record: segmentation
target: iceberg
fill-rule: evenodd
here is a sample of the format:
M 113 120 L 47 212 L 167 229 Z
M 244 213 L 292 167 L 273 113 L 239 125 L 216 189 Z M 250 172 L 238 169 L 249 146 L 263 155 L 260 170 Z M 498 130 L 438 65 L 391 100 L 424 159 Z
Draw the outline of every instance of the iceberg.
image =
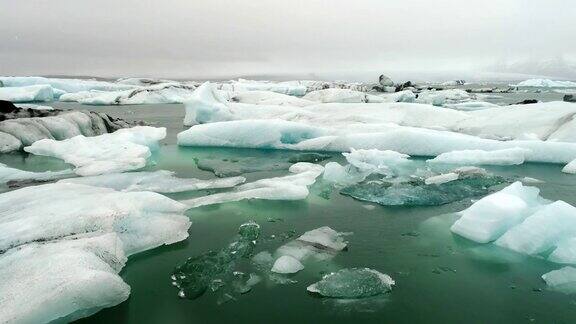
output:
M 146 126 L 139 126 L 131 128 L 121 129 L 113 133 L 90 137 L 80 135 L 61 141 L 46 139 L 36 141 L 30 146 L 24 148 L 25 151 L 34 154 L 59 158 L 76 167 L 75 171 L 78 175 L 87 176 L 136 170 L 144 167 L 151 154 L 151 149 L 158 147 L 158 142 L 166 137 L 166 129 Z
M 0 77 L 0 82 L 6 87 L 22 87 L 38 85 L 48 85 L 55 89 L 65 93 L 85 91 L 93 90 L 108 91 L 125 90 L 134 88 L 133 85 L 92 80 L 72 79 L 47 78 L 43 77 Z
M 348 242 L 344 240 L 345 233 L 338 232 L 327 226 L 324 226 L 304 233 L 303 235 L 283 245 L 276 250 L 275 254 L 277 257 L 288 256 L 297 260 L 300 262 L 304 262 L 309 259 L 322 260 L 326 260 L 332 258 L 339 252 L 347 248 Z
M 297 107 L 303 107 L 316 104 L 314 101 L 307 100 L 306 97 L 302 98 L 269 91 L 246 91 L 244 92 L 226 92 L 223 96 L 228 98 L 229 102 L 242 103 L 246 104 L 261 105 L 288 106 Z
M 32 85 L 34 86 L 16 87 L 0 87 L 0 100 L 4 100 L 17 103 L 28 102 L 45 102 L 54 100 L 54 92 L 51 86 L 47 85 Z
M 192 95 L 196 87 L 173 83 L 160 84 L 128 90 L 114 91 L 104 91 L 94 90 L 63 94 L 59 99 L 60 101 L 75 102 L 87 105 L 125 105 L 148 104 L 173 103 L 182 103 L 188 101 Z
M 470 99 L 470 95 L 466 91 L 458 89 L 451 89 L 447 90 L 438 90 L 440 91 L 432 90 L 427 90 L 421 91 L 416 99 L 416 102 L 424 104 L 430 104 L 434 106 L 442 106 L 446 104 L 462 102 L 463 101 L 467 101 Z
M 73 174 L 73 171 L 69 169 L 68 170 L 56 171 L 34 172 L 26 171 L 14 168 L 8 167 L 7 165 L 0 163 L 0 184 L 16 181 L 35 180 L 40 181 L 47 181 L 57 179 Z
M 44 323 L 55 321 L 70 321 L 90 315 L 105 307 L 117 305 L 128 298 L 131 288 L 117 275 L 125 264 L 127 256 L 163 245 L 177 242 L 187 238 L 190 221 L 183 213 L 187 206 L 156 193 L 142 192 L 123 193 L 109 189 L 73 184 L 56 183 L 29 187 L 0 194 L 0 257 L 1 292 L 0 299 L 0 322 Z
M 323 166 L 304 162 L 300 162 L 292 165 L 289 169 L 290 175 L 280 177 L 263 179 L 248 183 L 235 187 L 232 191 L 214 194 L 182 201 L 192 208 L 207 205 L 251 199 L 284 200 L 298 200 L 305 199 L 309 193 L 308 186 L 312 185 L 316 179 L 323 171 Z
M 442 174 L 426 178 L 424 182 L 425 182 L 426 185 L 438 184 L 442 184 L 457 180 L 459 179 L 459 174 L 455 172 L 449 172 L 451 173 Z
M 379 295 L 390 292 L 395 284 L 395 282 L 390 276 L 368 268 L 352 268 L 350 269 L 343 269 L 325 276 L 318 282 L 306 287 L 309 292 L 318 294 L 324 297 L 353 299 L 354 298 L 364 298 Z
M 568 294 L 572 294 L 576 293 L 576 268 L 572 267 L 564 267 L 560 269 L 552 271 L 542 275 L 542 279 L 545 281 L 547 286 L 552 290 Z
M 511 148 L 507 149 L 490 151 L 478 150 L 466 150 L 443 153 L 432 159 L 426 161 L 430 163 L 461 164 L 462 165 L 518 165 L 524 163 L 525 157 L 530 151 L 523 148 Z
M 547 79 L 529 79 L 519 83 L 513 86 L 520 87 L 532 87 L 553 88 L 576 88 L 576 82 L 568 81 L 558 81 Z
M 129 127 L 129 124 L 121 120 L 113 119 L 103 113 L 98 113 L 79 111 L 61 111 L 57 110 L 37 111 L 30 109 L 22 109 L 9 114 L 5 114 L 4 117 L 11 117 L 4 121 L 0 121 L 0 152 L 4 153 L 21 149 L 22 147 L 31 145 L 35 142 L 43 139 L 62 140 L 80 135 L 87 136 L 93 136 L 113 132 L 124 127 Z M 22 115 L 31 115 L 35 116 L 40 115 L 46 117 L 18 118 Z
M 69 183 L 86 185 L 98 187 L 110 188 L 119 191 L 149 191 L 161 193 L 173 193 L 198 190 L 228 188 L 233 187 L 246 181 L 244 177 L 238 177 L 204 180 L 191 178 L 189 179 L 177 178 L 174 172 L 163 170 L 149 172 L 134 172 L 107 174 L 87 177 L 73 178 L 61 180 L 58 183 Z M 0 168 L 0 179 L 1 181 L 2 168 Z
M 273 272 L 281 274 L 292 274 L 300 271 L 305 268 L 300 262 L 300 261 L 290 256 L 280 256 L 274 263 L 271 270 Z
M 575 159 L 563 167 L 562 172 L 572 174 L 576 174 L 576 159 Z
M 239 80 L 228 83 L 221 84 L 221 89 L 224 90 L 237 92 L 254 91 L 269 91 L 288 95 L 297 96 L 304 96 L 308 90 L 305 85 L 296 84 L 292 82 L 280 82 L 258 81 L 239 79 Z
M 309 92 L 302 98 L 313 102 L 330 103 L 379 103 L 385 101 L 382 97 L 374 95 L 369 94 L 362 92 L 349 89 L 341 89 L 333 88 L 329 89 L 326 89 Z
M 467 209 L 461 212 L 461 217 L 451 226 L 451 231 L 461 236 L 479 243 L 487 243 L 497 239 L 514 226 L 520 223 L 547 202 L 539 198 L 539 189 L 534 187 L 525 186 L 520 182 L 516 182 L 497 192 L 480 199 Z

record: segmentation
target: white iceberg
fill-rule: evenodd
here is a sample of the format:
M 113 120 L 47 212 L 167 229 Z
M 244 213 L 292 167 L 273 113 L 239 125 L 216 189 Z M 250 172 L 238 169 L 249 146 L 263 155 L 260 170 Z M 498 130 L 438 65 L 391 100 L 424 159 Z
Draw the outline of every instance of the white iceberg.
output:
M 290 256 L 280 256 L 274 263 L 271 269 L 272 272 L 283 274 L 292 274 L 301 271 L 304 267 L 300 261 Z
M 9 167 L 7 165 L 0 163 L 0 184 L 5 183 L 12 181 L 35 180 L 41 181 L 45 181 L 58 179 L 74 173 L 70 169 L 59 171 L 32 172 Z
M 227 101 L 247 104 L 262 105 L 287 106 L 298 107 L 302 107 L 317 104 L 314 102 L 306 99 L 269 91 L 245 91 L 243 92 L 226 92 L 222 95 L 229 100 Z
M 313 91 L 306 94 L 303 98 L 304 99 L 315 102 L 328 103 L 377 103 L 384 102 L 383 98 L 379 96 L 373 95 L 358 91 L 347 89 L 341 89 L 334 88 L 330 89 L 326 89 Z
M 455 172 L 449 172 L 451 173 L 442 174 L 429 177 L 425 179 L 425 184 L 428 185 L 438 184 L 442 184 L 457 180 L 459 179 L 459 174 Z
M 531 87 L 554 88 L 565 88 L 563 87 L 572 88 L 576 88 L 576 82 L 568 81 L 559 81 L 547 79 L 528 79 L 517 84 L 514 86 L 521 87 Z
M 6 87 L 21 87 L 37 85 L 48 85 L 57 90 L 68 93 L 72 92 L 87 91 L 91 90 L 110 91 L 125 90 L 134 88 L 133 85 L 122 84 L 109 82 L 92 80 L 72 79 L 49 78 L 41 77 L 0 77 L 0 81 Z
M 245 178 L 241 177 L 220 178 L 207 180 L 203 180 L 192 178 L 180 178 L 176 177 L 174 172 L 163 170 L 149 172 L 133 172 L 106 174 L 88 177 L 72 178 L 58 181 L 61 183 L 70 183 L 109 188 L 120 191 L 151 191 L 161 193 L 173 193 L 198 190 L 224 188 L 229 188 L 245 182 Z M 2 168 L 0 168 L 0 181 L 2 178 Z
M 530 153 L 529 150 L 521 148 L 512 148 L 508 149 L 490 151 L 478 150 L 466 150 L 443 153 L 432 159 L 426 162 L 433 163 L 457 164 L 466 165 L 518 165 L 524 163 L 526 155 Z
M 39 102 L 54 101 L 54 91 L 50 85 L 31 85 L 33 86 L 15 87 L 0 87 L 0 100 L 10 101 L 14 103 L 31 102 Z
M 563 167 L 562 172 L 572 174 L 576 174 L 576 159 L 575 159 Z
M 554 270 L 543 275 L 542 274 L 542 279 L 546 282 L 547 286 L 552 290 L 568 294 L 576 293 L 576 268 L 572 267 L 564 267 L 558 270 Z
M 288 256 L 293 258 L 301 262 L 304 262 L 310 259 L 317 260 L 327 260 L 332 258 L 339 252 L 345 249 L 348 243 L 344 239 L 345 233 L 338 232 L 327 226 L 325 226 L 306 232 L 299 237 L 283 245 L 276 250 L 275 254 L 277 257 Z
M 238 92 L 251 91 L 269 91 L 289 95 L 297 96 L 301 96 L 305 95 L 308 90 L 307 86 L 299 84 L 292 82 L 282 82 L 260 81 L 247 80 L 243 79 L 239 79 L 239 80 L 228 83 L 221 84 L 220 87 L 223 90 Z
M 219 193 L 191 199 L 182 202 L 193 208 L 200 206 L 251 199 L 284 200 L 298 200 L 305 199 L 309 193 L 308 186 L 312 185 L 316 179 L 323 171 L 323 166 L 304 162 L 300 162 L 292 165 L 289 169 L 290 175 L 273 178 L 263 179 L 241 185 L 228 192 Z
M 546 202 L 539 198 L 539 189 L 534 187 L 523 186 L 521 182 L 516 182 L 497 192 L 480 199 L 467 209 L 461 212 L 461 217 L 451 226 L 451 231 L 468 239 L 481 243 L 487 243 L 497 239 L 513 227 L 521 222 L 541 207 Z
M 448 90 L 438 90 L 440 91 L 432 90 L 425 90 L 419 93 L 417 99 L 416 97 L 416 102 L 424 104 L 430 104 L 434 106 L 441 106 L 447 104 L 460 102 L 470 100 L 470 95 L 466 91 L 458 89 L 450 89 Z
M 151 154 L 151 149 L 158 147 L 158 142 L 166 137 L 166 129 L 143 126 L 138 126 L 133 128 L 121 129 L 113 133 L 90 137 L 80 135 L 60 141 L 45 139 L 34 142 L 31 146 L 25 147 L 25 151 L 33 154 L 56 157 L 75 166 L 75 172 L 80 175 L 85 176 L 122 172 L 143 168 Z

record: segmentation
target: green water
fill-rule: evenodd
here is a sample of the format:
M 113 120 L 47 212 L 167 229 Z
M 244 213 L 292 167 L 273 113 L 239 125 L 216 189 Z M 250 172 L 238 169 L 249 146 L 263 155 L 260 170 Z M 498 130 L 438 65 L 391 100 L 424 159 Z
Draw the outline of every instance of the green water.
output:
M 448 229 L 454 220 L 454 213 L 472 204 L 470 199 L 437 207 L 389 208 L 358 201 L 334 191 L 326 196 L 326 184 L 319 180 L 312 188 L 310 196 L 304 201 L 246 201 L 196 208 L 187 212 L 193 223 L 189 231 L 190 237 L 182 242 L 132 256 L 120 274 L 132 289 L 130 298 L 118 306 L 104 310 L 79 322 L 85 323 L 396 323 L 574 323 L 576 319 L 576 298 L 547 290 L 540 276 L 561 266 L 540 259 L 524 257 L 489 245 L 479 245 L 452 235 Z M 209 292 L 194 300 L 180 299 L 169 278 L 174 269 L 189 257 L 224 248 L 236 234 L 239 226 L 252 219 L 261 225 L 261 240 L 256 246 L 255 253 L 266 250 L 272 252 L 287 241 L 281 238 L 271 239 L 271 235 L 279 236 L 294 230 L 299 235 L 306 231 L 327 225 L 338 231 L 354 233 L 346 237 L 350 247 L 328 262 L 305 263 L 306 268 L 293 277 L 296 283 L 285 285 L 274 284 L 265 281 L 253 287 L 252 291 L 224 304 L 218 304 L 218 295 Z M 155 164 L 148 168 L 172 170 L 182 177 L 210 178 L 214 175 L 195 166 L 194 159 L 251 159 L 257 163 L 284 162 L 297 153 L 293 152 L 236 149 L 184 148 L 175 146 L 175 134 L 182 129 L 183 109 L 181 105 L 156 105 L 123 107 L 93 107 L 98 110 L 129 119 L 143 119 L 169 128 L 168 136 L 160 150 L 154 154 Z M 323 273 L 345 267 L 368 267 L 390 275 L 396 282 L 394 289 L 383 297 L 351 302 L 320 298 L 307 294 L 306 287 L 320 279 Z M 496 174 L 511 179 L 527 176 L 547 181 L 537 185 L 545 198 L 560 199 L 576 205 L 576 177 L 560 173 L 561 165 L 527 164 L 519 167 L 497 167 L 488 169 Z M 0 155 L 0 163 L 35 171 L 65 168 L 65 164 L 55 159 L 29 156 L 19 153 Z M 287 174 L 286 170 L 254 172 L 246 175 L 249 181 Z M 168 195 L 177 200 L 203 193 Z M 323 162 L 344 160 L 337 155 L 331 159 Z M 57 104 L 69 108 L 79 108 L 72 104 Z

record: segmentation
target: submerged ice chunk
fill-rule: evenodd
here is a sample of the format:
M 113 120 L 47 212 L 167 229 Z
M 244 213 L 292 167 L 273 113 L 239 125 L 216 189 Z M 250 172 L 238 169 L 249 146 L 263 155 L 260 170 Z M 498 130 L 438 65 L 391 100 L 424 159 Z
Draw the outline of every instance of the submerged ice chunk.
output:
M 138 126 L 127 129 L 121 129 L 113 133 L 90 137 L 80 135 L 72 138 L 60 141 L 45 139 L 34 142 L 31 146 L 24 148 L 26 152 L 40 155 L 57 157 L 75 166 L 75 172 L 80 175 L 85 176 L 128 171 L 143 168 L 146 164 L 147 160 L 151 155 L 151 148 L 157 147 L 159 141 L 166 136 L 166 129 L 143 126 Z
M 326 260 L 332 258 L 340 251 L 344 250 L 347 246 L 348 242 L 344 240 L 345 233 L 338 232 L 327 226 L 325 226 L 306 232 L 296 239 L 285 244 L 278 248 L 275 254 L 278 256 L 289 256 L 301 262 L 303 262 L 309 259 L 320 260 Z
M 102 175 L 61 180 L 58 182 L 81 184 L 99 187 L 111 188 L 120 191 L 151 191 L 161 193 L 172 193 L 198 190 L 224 188 L 233 187 L 245 181 L 244 177 L 237 177 L 217 179 L 203 180 L 191 178 L 177 178 L 174 172 L 163 170 L 149 172 L 132 172 L 117 174 L 106 174 Z
M 33 86 L 17 87 L 0 87 L 0 100 L 4 100 L 9 101 L 16 103 L 27 102 L 41 102 L 52 101 L 54 98 L 54 92 L 52 87 L 48 85 L 31 85 Z
M 395 283 L 393 279 L 389 276 L 368 268 L 353 268 L 349 269 L 343 269 L 337 272 L 329 274 L 323 277 L 321 281 L 311 285 L 306 289 L 310 292 L 315 293 L 325 297 L 338 298 L 364 298 L 383 294 L 391 291 L 392 287 Z
M 273 272 L 283 274 L 290 274 L 295 273 L 301 271 L 304 267 L 299 260 L 293 257 L 284 255 L 278 258 L 274 263 L 271 270 Z
M 576 293 L 576 268 L 572 267 L 564 267 L 560 269 L 552 271 L 542 275 L 542 279 L 546 282 L 547 286 L 552 290 L 568 294 L 572 294 Z
M 511 149 L 506 149 L 490 151 L 476 150 L 470 150 L 454 151 L 441 154 L 435 158 L 427 161 L 427 162 L 432 163 L 460 164 L 465 165 L 518 165 L 524 163 L 526 155 L 531 153 L 530 150 L 522 148 L 509 148 Z
M 350 153 L 343 153 L 343 154 L 348 162 L 362 172 L 365 172 L 369 174 L 380 174 L 386 176 L 393 176 L 397 175 L 398 171 L 411 162 L 408 160 L 409 155 L 404 154 L 389 150 L 385 150 L 383 151 L 375 149 L 371 149 L 367 150 L 363 149 L 356 150 L 352 149 Z
M 485 243 L 496 240 L 512 227 L 518 224 L 537 210 L 546 202 L 539 198 L 539 189 L 534 187 L 523 186 L 521 182 L 516 182 L 497 192 L 483 198 L 476 202 L 467 209 L 461 212 L 461 217 L 451 226 L 451 231 L 461 236 L 480 243 Z
M 214 194 L 188 200 L 183 202 L 191 207 L 195 207 L 214 204 L 251 199 L 284 200 L 298 200 L 305 199 L 309 193 L 308 186 L 312 185 L 316 179 L 323 171 L 323 167 L 319 165 L 304 162 L 300 162 L 292 165 L 289 170 L 292 174 L 286 176 L 259 180 L 236 187 L 232 191 Z

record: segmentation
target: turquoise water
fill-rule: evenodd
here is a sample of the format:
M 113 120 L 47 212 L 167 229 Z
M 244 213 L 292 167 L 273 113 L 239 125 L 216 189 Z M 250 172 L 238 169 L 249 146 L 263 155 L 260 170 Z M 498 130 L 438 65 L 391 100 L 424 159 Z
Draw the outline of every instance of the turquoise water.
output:
M 327 185 L 319 180 L 311 189 L 311 195 L 304 201 L 244 201 L 192 209 L 187 212 L 193 223 L 189 231 L 190 237 L 185 241 L 132 256 L 120 274 L 132 289 L 131 296 L 126 302 L 79 321 L 85 323 L 323 323 L 554 323 L 574 323 L 576 319 L 576 297 L 548 291 L 540 276 L 561 266 L 540 259 L 521 256 L 490 245 L 480 245 L 452 235 L 449 229 L 455 217 L 453 213 L 471 205 L 471 199 L 436 207 L 390 208 L 355 200 L 333 191 L 327 195 Z M 254 252 L 272 251 L 288 241 L 282 235 L 294 232 L 298 235 L 321 226 L 329 226 L 338 231 L 354 233 L 347 237 L 349 248 L 327 262 L 307 263 L 304 270 L 292 277 L 297 283 L 282 285 L 263 281 L 235 300 L 219 304 L 217 294 L 208 292 L 196 300 L 180 299 L 169 278 L 174 269 L 188 258 L 225 247 L 236 234 L 239 226 L 251 219 L 261 225 L 262 234 Z M 249 161 L 254 164 L 265 165 L 284 163 L 297 152 L 235 149 L 182 148 L 175 145 L 175 136 L 182 128 L 183 109 L 181 105 L 156 105 L 123 107 L 90 107 L 119 117 L 146 120 L 169 129 L 169 135 L 153 158 L 155 163 L 147 168 L 173 170 L 181 177 L 212 178 L 213 173 L 196 168 L 195 159 Z M 394 289 L 383 297 L 357 301 L 342 301 L 320 298 L 308 294 L 305 287 L 319 280 L 324 273 L 346 267 L 368 267 L 390 275 L 396 282 Z M 576 177 L 561 173 L 559 165 L 527 164 L 516 167 L 495 167 L 488 170 L 511 180 L 527 176 L 546 181 L 537 185 L 546 199 L 561 199 L 576 205 Z M 18 154 L 0 155 L 0 162 L 23 169 L 37 171 L 61 169 L 67 166 L 59 160 Z M 286 174 L 287 170 L 271 170 L 245 174 L 249 181 Z M 183 199 L 204 193 L 168 195 L 175 199 Z M 254 271 L 249 264 L 242 264 L 244 272 Z M 336 154 L 329 161 L 342 162 L 343 158 Z M 69 108 L 77 105 L 59 104 Z

